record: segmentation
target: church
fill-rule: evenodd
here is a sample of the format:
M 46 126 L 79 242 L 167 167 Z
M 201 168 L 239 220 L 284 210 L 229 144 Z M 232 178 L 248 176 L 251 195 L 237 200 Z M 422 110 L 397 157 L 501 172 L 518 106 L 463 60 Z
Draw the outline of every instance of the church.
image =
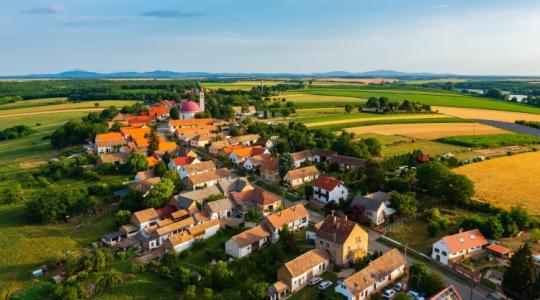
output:
M 204 112 L 205 108 L 205 97 L 204 90 L 202 87 L 199 92 L 199 105 L 195 102 L 190 100 L 182 102 L 180 109 L 180 119 L 186 120 L 189 119 L 194 119 L 196 114 L 202 112 Z

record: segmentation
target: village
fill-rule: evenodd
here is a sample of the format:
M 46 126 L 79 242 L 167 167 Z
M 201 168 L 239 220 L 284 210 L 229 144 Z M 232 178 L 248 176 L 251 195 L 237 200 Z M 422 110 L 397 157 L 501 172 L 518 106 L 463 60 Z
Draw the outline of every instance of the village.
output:
M 276 273 L 277 282 L 267 284 L 266 299 L 275 300 L 313 291 L 326 292 L 331 291 L 348 299 L 373 299 L 378 294 L 388 299 L 405 293 L 414 299 L 462 299 L 459 290 L 454 285 L 433 284 L 438 290 L 414 290 L 408 283 L 410 262 L 405 255 L 407 247 L 383 247 L 389 251 L 369 248 L 374 243 L 369 236 L 380 236 L 380 229 L 385 223 L 395 219 L 398 212 L 391 203 L 392 192 L 380 191 L 364 195 L 350 193 L 344 182 L 328 175 L 318 169 L 319 164 L 330 164 L 342 172 L 348 173 L 366 167 L 367 160 L 337 154 L 332 150 L 315 148 L 292 153 L 285 162 L 274 148 L 280 136 L 263 137 L 255 133 L 242 133 L 241 122 L 248 117 L 256 117 L 257 113 L 253 107 L 235 107 L 236 121 L 195 117 L 199 112 L 204 111 L 204 90 L 200 90 L 198 104 L 193 101 L 161 101 L 140 115 L 117 115 L 109 123 L 110 127 L 118 127 L 117 131 L 97 135 L 89 150 L 98 154 L 98 164 L 122 165 L 126 163 L 135 152 L 145 156 L 147 161 L 146 167 L 135 174 L 130 187 L 116 193 L 119 202 L 131 190 L 138 190 L 145 198 L 164 181 L 156 173 L 159 164 L 165 164 L 168 169 L 177 172 L 184 190 L 171 196 L 165 205 L 134 211 L 117 230 L 103 235 L 100 242 L 116 251 L 137 251 L 137 262 L 144 263 L 163 257 L 167 252 L 181 253 L 212 237 L 225 228 L 234 228 L 237 233 L 229 237 L 223 246 L 229 260 L 242 259 L 279 240 L 281 235 L 294 234 L 302 243 L 302 254 L 284 263 Z M 503 258 L 508 256 L 509 250 L 495 242 L 488 241 L 477 228 L 447 236 L 433 244 L 432 264 L 451 266 L 479 252 Z M 348 218 L 339 205 L 346 201 L 361 211 L 366 222 L 362 225 Z M 454 268 L 453 272 L 474 282 L 465 271 Z M 152 154 L 148 156 L 152 138 L 158 141 Z M 417 158 L 421 164 L 430 160 L 424 155 Z M 176 119 L 170 117 L 175 108 L 179 113 Z M 334 207 L 326 214 L 323 207 Z M 415 287 L 423 286 L 416 282 Z

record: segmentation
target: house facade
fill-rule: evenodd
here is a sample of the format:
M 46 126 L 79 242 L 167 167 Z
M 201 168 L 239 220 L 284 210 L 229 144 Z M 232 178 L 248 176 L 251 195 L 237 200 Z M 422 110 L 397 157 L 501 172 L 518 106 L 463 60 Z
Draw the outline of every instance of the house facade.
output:
M 388 206 L 390 205 L 391 193 L 386 193 L 381 191 L 363 196 L 358 194 L 351 203 L 351 207 L 358 206 L 362 207 L 364 212 L 364 216 L 366 220 L 373 224 L 377 226 L 382 224 L 386 222 L 392 215 L 396 213 L 396 210 Z
M 313 191 L 313 198 L 318 201 L 324 204 L 331 202 L 339 203 L 341 199 L 346 200 L 348 197 L 348 190 L 342 181 L 336 179 L 331 177 L 320 177 L 315 180 Z
M 334 216 L 328 216 L 316 231 L 315 243 L 317 248 L 328 252 L 330 259 L 334 264 L 343 265 L 349 264 L 366 255 L 368 250 L 368 233 L 355 222 L 347 219 L 346 217 L 342 218 Z
M 260 225 L 254 227 L 232 237 L 225 243 L 225 250 L 227 254 L 235 258 L 241 258 L 247 256 L 261 248 L 271 241 L 271 233 L 267 229 Z
M 194 164 L 188 164 L 181 166 L 178 172 L 179 172 L 180 178 L 184 178 L 196 175 L 198 175 L 212 172 L 216 170 L 216 166 L 214 162 L 215 161 L 210 160 L 209 161 L 205 161 Z
M 490 243 L 488 241 L 478 229 L 468 230 L 457 234 L 446 236 L 433 244 L 432 249 L 432 258 L 442 264 L 447 265 L 460 258 L 466 255 L 480 251 Z
M 295 205 L 267 216 L 265 224 L 269 229 L 272 233 L 272 240 L 276 242 L 279 238 L 279 232 L 286 226 L 291 231 L 295 231 L 303 228 L 307 228 L 309 224 L 309 214 L 303 204 L 297 204 Z
M 319 173 L 318 169 L 314 166 L 306 167 L 295 169 L 288 171 L 283 179 L 292 187 L 299 186 L 311 182 L 315 180 L 319 177 Z

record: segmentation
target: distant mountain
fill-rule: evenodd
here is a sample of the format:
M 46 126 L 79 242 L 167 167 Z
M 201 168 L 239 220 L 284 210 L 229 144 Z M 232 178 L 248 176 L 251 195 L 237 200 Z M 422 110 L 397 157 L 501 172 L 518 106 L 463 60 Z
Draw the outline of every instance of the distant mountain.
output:
M 289 78 L 310 77 L 320 78 L 325 77 L 390 77 L 395 78 L 418 77 L 435 77 L 458 76 L 450 74 L 420 73 L 411 73 L 388 70 L 379 70 L 364 72 L 357 72 L 335 71 L 320 73 L 311 73 L 307 74 L 297 73 L 225 73 L 199 72 L 176 72 L 172 71 L 158 70 L 147 72 L 122 72 L 104 73 L 92 72 L 81 70 L 75 70 L 52 74 L 35 74 L 15 76 L 0 76 L 0 78 L 10 78 L 33 79 L 41 78 L 58 79 L 100 79 L 123 78 L 276 78 L 285 77 Z

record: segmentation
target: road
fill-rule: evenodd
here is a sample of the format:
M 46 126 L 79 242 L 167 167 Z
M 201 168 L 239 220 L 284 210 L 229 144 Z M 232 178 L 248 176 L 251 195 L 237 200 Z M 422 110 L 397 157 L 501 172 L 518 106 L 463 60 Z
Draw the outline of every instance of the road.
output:
M 459 279 L 452 275 L 432 269 L 428 264 L 428 268 L 432 271 L 437 272 L 443 276 L 448 284 L 452 284 L 453 286 L 457 288 L 464 300 L 472 299 L 473 300 L 481 300 L 488 299 L 487 296 L 492 292 L 487 289 L 480 286 L 473 289 L 473 296 L 471 299 L 471 288 L 468 283 L 463 280 Z M 369 230 L 369 238 L 368 247 L 371 251 L 375 250 L 385 252 L 389 251 L 391 248 L 386 245 L 379 242 L 377 240 L 380 236 L 380 234 L 376 232 Z M 416 259 L 407 254 L 407 258 L 410 265 Z

